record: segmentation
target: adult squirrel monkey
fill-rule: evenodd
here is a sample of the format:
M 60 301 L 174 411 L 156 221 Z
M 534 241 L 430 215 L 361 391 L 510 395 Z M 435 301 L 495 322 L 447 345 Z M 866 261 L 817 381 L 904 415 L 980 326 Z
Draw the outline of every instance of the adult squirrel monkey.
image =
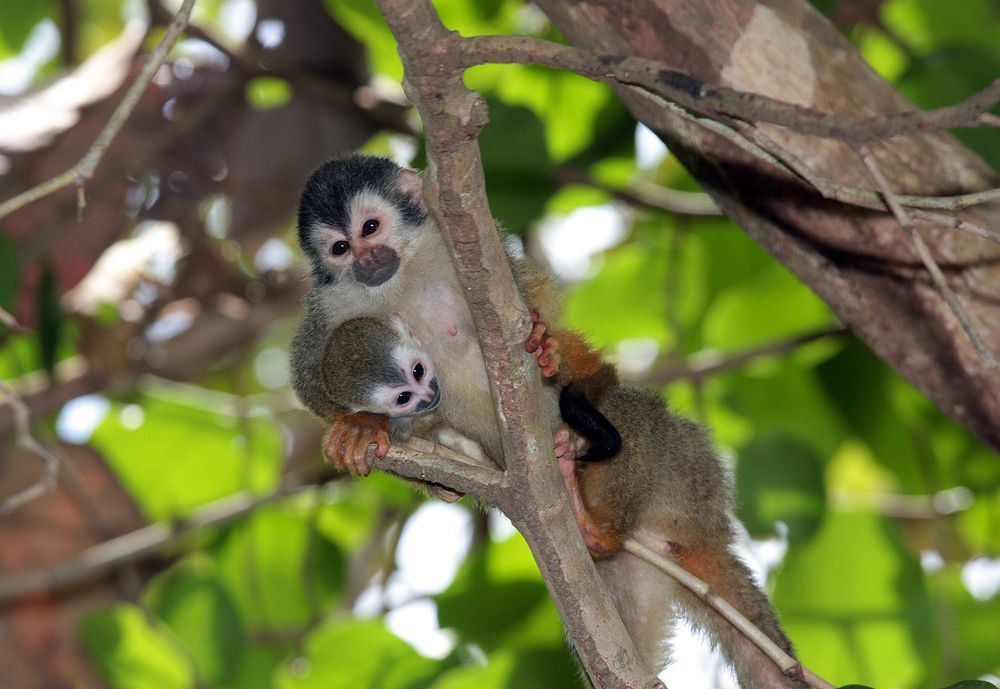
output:
M 488 376 L 473 320 L 444 238 L 422 202 L 420 174 L 377 156 L 353 154 L 324 163 L 311 174 L 302 193 L 298 216 L 298 241 L 311 266 L 312 286 L 305 298 L 305 312 L 290 345 L 291 383 L 303 404 L 331 426 L 324 438 L 324 453 L 332 465 L 363 476 L 369 472 L 367 452 L 373 444 L 375 456 L 384 456 L 389 446 L 389 416 L 366 410 L 353 410 L 333 401 L 323 388 L 319 371 L 333 330 L 346 321 L 363 316 L 387 319 L 396 313 L 406 322 L 436 365 L 439 384 L 448 392 L 437 411 L 445 423 L 479 445 L 490 459 L 502 467 L 503 456 Z M 513 243 L 505 241 L 509 263 L 523 298 L 543 318 L 551 321 L 558 316 L 559 299 L 547 276 L 531 260 L 517 255 Z M 536 322 L 532 335 L 539 342 L 535 351 L 544 376 L 554 374 L 559 358 L 541 320 Z M 545 394 L 546 413 L 553 424 L 558 423 L 558 390 L 550 385 Z M 600 360 L 596 353 L 581 350 L 578 355 Z

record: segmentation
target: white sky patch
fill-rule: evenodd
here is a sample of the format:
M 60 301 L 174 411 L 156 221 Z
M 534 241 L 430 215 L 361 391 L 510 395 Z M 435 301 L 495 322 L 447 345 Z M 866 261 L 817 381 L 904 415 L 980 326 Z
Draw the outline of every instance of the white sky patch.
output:
M 193 322 L 194 316 L 190 312 L 182 311 L 172 311 L 159 318 L 148 327 L 145 332 L 145 338 L 151 342 L 163 342 L 173 338 L 187 330 Z
M 615 363 L 622 372 L 627 374 L 636 375 L 648 370 L 655 362 L 659 352 L 659 345 L 654 338 L 633 338 L 617 342 L 615 349 Z
M 253 30 L 256 19 L 256 6 L 253 0 L 225 0 L 219 9 L 219 20 L 218 24 L 236 43 L 243 43 Z
M 471 517 L 465 509 L 457 506 L 434 502 L 428 502 L 421 506 L 407 523 L 402 534 L 397 552 L 398 573 L 409 589 L 418 594 L 435 594 L 441 592 L 451 583 L 471 543 L 472 531 Z
M 279 271 L 290 268 L 294 261 L 294 254 L 286 243 L 276 238 L 270 238 L 261 245 L 254 258 L 254 266 L 258 272 Z
M 634 143 L 636 151 L 636 165 L 641 170 L 649 170 L 658 166 L 669 153 L 666 146 L 652 130 L 642 124 L 638 124 L 634 136 Z
M 978 600 L 984 601 L 994 598 L 1000 590 L 1000 558 L 979 557 L 970 561 L 963 566 L 961 574 L 962 582 L 971 595 Z
M 79 444 L 86 443 L 110 410 L 110 402 L 104 397 L 97 395 L 87 395 L 72 400 L 63 406 L 56 420 L 56 433 L 61 440 L 68 443 Z
M 934 550 L 922 550 L 920 553 L 920 561 L 923 571 L 930 573 L 939 571 L 944 567 L 945 563 L 943 558 L 939 552 Z
M 0 94 L 16 94 L 25 90 L 31 83 L 38 69 L 57 54 L 60 44 L 59 30 L 51 19 L 45 19 L 32 29 L 20 53 L 6 60 L 0 61 Z
M 739 689 L 734 676 L 717 650 L 713 650 L 705 635 L 696 633 L 686 621 L 680 619 L 675 626 L 675 632 L 671 639 L 671 652 L 670 656 L 673 660 L 659 676 L 668 687 L 711 687 L 715 689 Z
M 625 219 L 620 211 L 610 204 L 577 209 L 568 215 L 560 217 L 550 217 L 542 221 L 539 230 L 539 240 L 547 259 L 555 272 L 562 278 L 569 280 L 579 280 L 587 276 L 592 270 L 594 255 L 620 243 L 626 235 Z
M 449 630 L 441 630 L 438 625 L 436 605 L 431 600 L 421 599 L 394 609 L 386 615 L 386 624 L 392 632 L 409 643 L 420 653 L 425 656 L 438 659 L 444 658 L 454 647 L 456 642 L 455 635 Z
M 264 49 L 273 49 L 280 45 L 284 39 L 286 34 L 285 24 L 282 20 L 273 18 L 261 20 L 257 25 L 255 34 L 258 41 Z
M 253 364 L 254 375 L 259 383 L 266 388 L 273 390 L 281 389 L 289 384 L 289 370 L 288 355 L 285 350 L 275 347 L 270 347 L 261 351 L 255 358 Z
M 492 541 L 496 543 L 503 542 L 518 532 L 507 516 L 497 509 L 490 509 L 488 514 L 489 524 L 489 532 Z

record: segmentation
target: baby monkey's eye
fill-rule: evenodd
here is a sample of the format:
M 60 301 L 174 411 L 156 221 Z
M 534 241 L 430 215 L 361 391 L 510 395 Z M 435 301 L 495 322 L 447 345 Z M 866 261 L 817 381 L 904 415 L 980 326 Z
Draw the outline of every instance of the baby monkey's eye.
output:
M 417 363 L 414 367 L 412 371 L 415 380 L 419 382 L 423 378 L 424 374 L 424 368 L 421 363 Z
M 407 391 L 399 394 L 396 401 L 398 406 L 402 406 L 407 404 L 410 400 L 411 396 L 411 392 Z
M 341 240 L 334 243 L 329 251 L 334 255 L 342 255 L 348 251 L 350 247 L 349 243 L 345 241 Z
M 376 219 L 368 219 L 363 223 L 362 230 L 362 236 L 369 236 L 375 233 L 378 229 L 380 225 L 379 221 Z

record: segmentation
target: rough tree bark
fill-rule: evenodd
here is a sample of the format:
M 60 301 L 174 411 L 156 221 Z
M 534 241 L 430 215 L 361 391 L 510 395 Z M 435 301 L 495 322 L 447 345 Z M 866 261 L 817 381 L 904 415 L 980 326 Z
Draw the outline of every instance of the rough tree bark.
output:
M 840 319 L 948 414 L 994 449 L 1000 451 L 1000 370 L 985 368 L 892 215 L 825 200 L 813 190 L 744 153 L 719 136 L 679 118 L 635 88 L 617 86 L 617 93 L 637 118 L 659 134 L 728 215 L 826 301 Z M 583 2 L 541 0 L 537 2 L 572 43 L 595 52 L 646 57 L 709 83 L 762 94 L 822 111 L 861 117 L 911 110 L 914 106 L 875 73 L 829 21 L 804 0 L 587 0 Z M 995 175 L 984 162 L 945 132 L 894 138 L 871 147 L 894 192 L 948 196 L 998 186 Z M 947 228 L 922 225 L 921 232 L 971 317 L 972 323 L 994 353 L 1000 352 L 1000 246 Z M 777 126 L 761 125 L 760 130 L 805 162 L 818 174 L 843 184 L 876 189 L 854 149 L 846 143 L 797 134 Z M 1000 204 L 995 202 L 962 212 L 959 216 L 987 227 L 1000 227 Z

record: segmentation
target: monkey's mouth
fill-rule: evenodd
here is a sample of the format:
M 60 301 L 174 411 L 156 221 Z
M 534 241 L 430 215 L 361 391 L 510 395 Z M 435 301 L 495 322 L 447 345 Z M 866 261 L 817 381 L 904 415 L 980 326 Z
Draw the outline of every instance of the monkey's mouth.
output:
M 423 400 L 418 403 L 414 411 L 415 414 L 418 414 L 430 411 L 436 408 L 440 402 L 442 396 L 437 378 L 436 377 L 431 380 L 429 385 L 434 393 L 434 397 L 430 400 Z

